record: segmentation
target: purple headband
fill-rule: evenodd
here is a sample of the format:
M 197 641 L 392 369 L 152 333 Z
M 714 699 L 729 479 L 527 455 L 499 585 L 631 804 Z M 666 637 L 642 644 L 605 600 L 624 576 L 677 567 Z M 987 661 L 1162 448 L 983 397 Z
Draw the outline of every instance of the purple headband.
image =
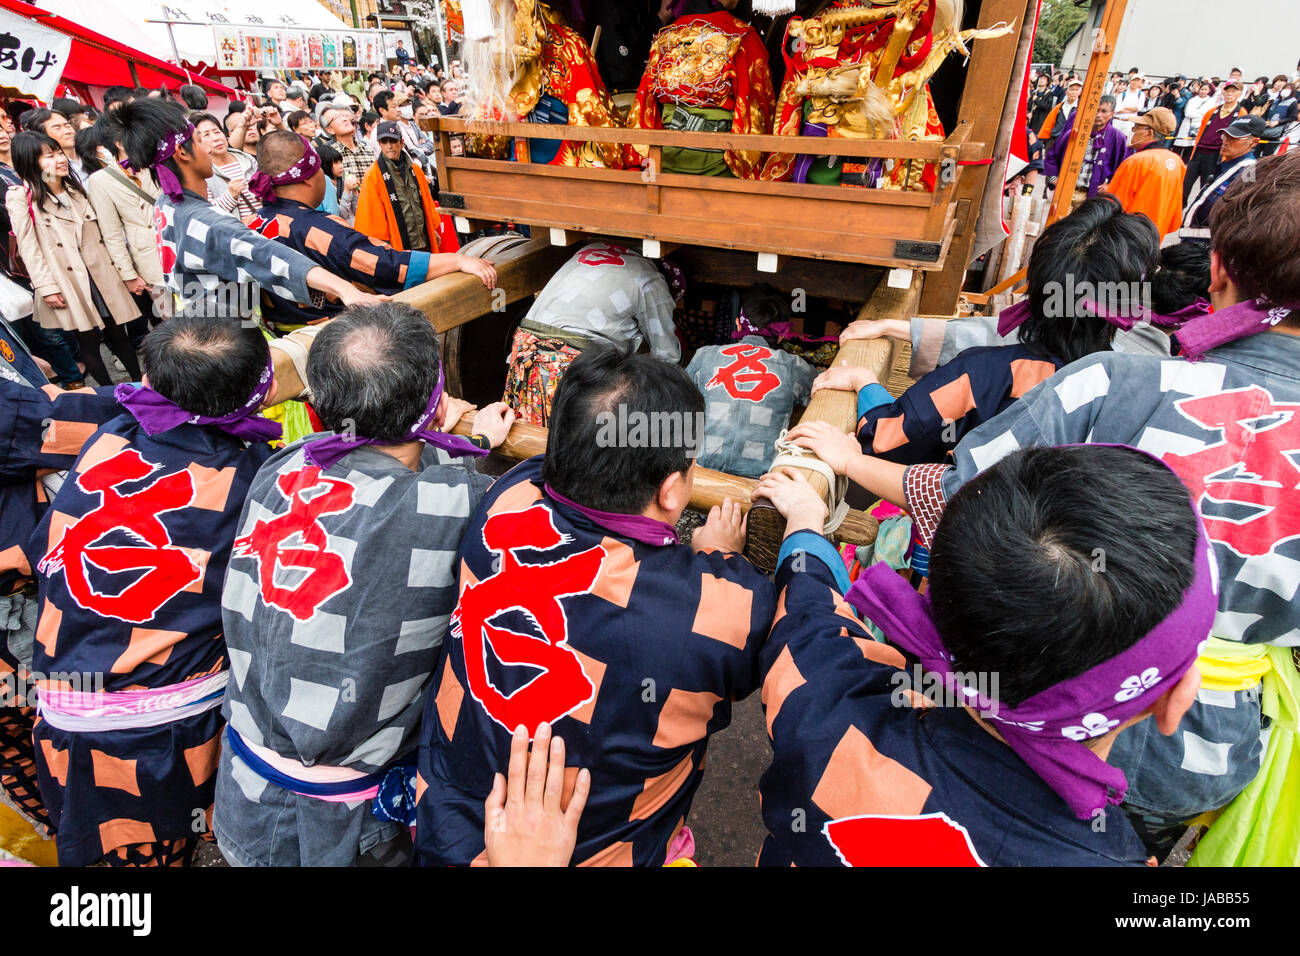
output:
M 478 447 L 464 438 L 439 431 L 431 424 L 444 390 L 443 372 L 440 367 L 438 378 L 425 411 L 403 438 L 394 442 L 382 441 L 375 439 L 334 434 L 322 439 L 310 442 L 305 449 L 305 458 L 323 470 L 327 469 L 360 445 L 395 445 L 414 440 L 418 440 L 442 449 L 455 457 L 472 456 L 486 456 L 488 451 Z
M 1295 313 L 1291 308 L 1270 306 L 1256 298 L 1192 319 L 1173 335 L 1180 348 L 1182 356 L 1196 362 L 1212 349 L 1268 330 Z
M 1150 313 L 1140 307 L 1135 312 L 1126 310 L 1114 311 L 1106 308 L 1092 299 L 1081 299 L 1078 303 L 1081 309 L 1086 309 L 1089 314 L 1111 324 L 1124 331 L 1130 331 L 1137 321 L 1151 317 Z M 1000 336 L 1004 337 L 1024 323 L 1031 315 L 1030 300 L 1027 298 L 999 312 L 997 329 Z
M 192 415 L 150 387 L 119 383 L 114 392 L 114 398 L 134 416 L 148 435 L 153 436 L 185 424 L 213 426 L 228 434 L 249 442 L 262 442 L 278 439 L 283 435 L 281 425 L 257 414 L 270 390 L 274 380 L 274 369 L 269 355 L 266 367 L 250 397 L 241 407 L 227 415 L 218 417 Z
M 1045 689 L 1011 709 L 954 680 L 953 662 L 934 623 L 929 600 L 885 564 L 874 565 L 861 575 L 846 595 L 847 602 L 879 627 L 892 643 L 915 655 L 925 669 L 941 677 L 950 691 L 961 696 L 997 724 L 997 730 L 1016 753 L 1069 805 L 1080 819 L 1090 819 L 1109 804 L 1121 803 L 1128 787 L 1124 772 L 1100 759 L 1086 744 L 1146 710 L 1175 684 L 1194 663 L 1211 629 L 1218 605 L 1216 571 L 1211 546 L 1198 516 L 1199 539 L 1196 547 L 1194 579 L 1177 608 L 1133 646 L 1077 676 Z
M 168 134 L 160 143 L 151 164 L 148 168 L 152 171 L 162 191 L 171 199 L 177 203 L 181 200 L 183 192 L 182 186 L 174 173 L 163 164 L 173 156 L 177 147 L 191 139 L 195 132 L 194 126 L 187 122 L 183 129 Z M 135 173 L 140 173 L 126 159 L 119 162 L 123 169 Z
M 655 546 L 665 546 L 679 543 L 678 533 L 672 525 L 641 515 L 605 512 L 582 505 L 557 492 L 547 483 L 544 487 L 546 494 L 561 504 L 574 509 L 589 518 L 598 525 L 623 536 Z
M 304 147 L 303 156 L 290 167 L 277 175 L 271 176 L 260 170 L 251 177 L 248 184 L 250 189 L 264 203 L 270 202 L 274 197 L 274 187 L 292 185 L 310 180 L 321 167 L 321 162 L 318 154 L 307 139 L 299 134 Z
M 1209 299 L 1199 298 L 1192 303 L 1172 313 L 1166 315 L 1153 312 L 1150 316 L 1151 323 L 1164 329 L 1178 329 L 1188 321 L 1211 313 L 1212 309 Z

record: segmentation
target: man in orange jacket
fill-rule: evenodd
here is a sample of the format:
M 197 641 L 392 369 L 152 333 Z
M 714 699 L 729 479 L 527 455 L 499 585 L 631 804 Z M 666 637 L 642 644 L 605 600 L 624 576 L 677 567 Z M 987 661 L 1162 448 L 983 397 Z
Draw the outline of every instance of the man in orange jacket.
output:
M 1155 224 L 1162 238 L 1180 228 L 1183 212 L 1182 189 L 1185 165 L 1177 155 L 1163 146 L 1175 129 L 1174 115 L 1168 108 L 1158 107 L 1134 120 L 1130 144 L 1135 152 L 1121 163 L 1106 189 L 1120 200 L 1126 212 L 1146 214 Z
M 405 153 L 400 128 L 393 121 L 381 121 L 375 131 L 381 152 L 362 180 L 354 226 L 356 230 L 373 239 L 387 243 L 395 249 L 435 253 L 456 251 L 460 246 L 453 229 L 445 228 L 423 172 Z

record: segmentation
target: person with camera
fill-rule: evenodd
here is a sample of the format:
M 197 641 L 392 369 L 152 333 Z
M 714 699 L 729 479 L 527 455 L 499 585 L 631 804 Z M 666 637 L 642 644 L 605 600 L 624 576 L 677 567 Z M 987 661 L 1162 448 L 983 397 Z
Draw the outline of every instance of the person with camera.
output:
M 275 106 L 251 107 L 244 110 L 227 116 L 227 135 L 230 146 L 240 150 L 254 149 L 261 136 L 271 130 L 284 128 L 284 116 Z

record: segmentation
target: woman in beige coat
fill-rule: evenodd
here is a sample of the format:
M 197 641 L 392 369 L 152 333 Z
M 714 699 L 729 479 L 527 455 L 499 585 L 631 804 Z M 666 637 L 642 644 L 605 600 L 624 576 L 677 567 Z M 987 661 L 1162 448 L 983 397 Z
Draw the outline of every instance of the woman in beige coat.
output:
M 154 303 L 165 307 L 168 296 L 163 286 L 164 280 L 153 221 L 154 203 L 160 190 L 150 173 L 135 174 L 127 172 L 116 162 L 111 162 L 90 175 L 86 182 L 86 191 L 97 216 L 103 240 L 120 278 L 142 312 L 152 317 L 167 314 Z M 113 148 L 105 144 L 100 150 L 100 155 Z M 116 159 L 124 157 L 119 150 Z
M 5 199 L 13 230 L 35 294 L 35 317 L 42 326 L 75 332 L 87 373 L 103 386 L 113 385 L 100 352 L 100 333 L 133 381 L 140 380 L 139 364 L 123 327 L 140 313 L 117 272 L 102 237 L 96 213 L 81 185 L 69 175 L 68 161 L 57 143 L 42 134 L 23 132 L 14 137 L 11 146 L 15 169 L 27 187 L 11 187 Z

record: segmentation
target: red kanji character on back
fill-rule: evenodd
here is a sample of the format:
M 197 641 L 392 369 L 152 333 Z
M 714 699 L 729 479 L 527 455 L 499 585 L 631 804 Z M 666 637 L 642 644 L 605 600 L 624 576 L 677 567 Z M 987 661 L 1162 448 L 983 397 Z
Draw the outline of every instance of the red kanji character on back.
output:
M 1175 405 L 1182 414 L 1204 428 L 1221 431 L 1222 440 L 1186 455 L 1166 453 L 1162 459 L 1183 479 L 1202 514 L 1209 537 L 1244 557 L 1259 557 L 1271 553 L 1281 542 L 1300 534 L 1300 469 L 1295 458 L 1300 454 L 1300 404 L 1276 403 L 1267 389 L 1252 387 L 1181 400 Z M 1208 505 L 1225 504 L 1249 507 L 1254 513 L 1232 518 L 1206 513 Z
M 567 620 L 559 598 L 588 593 L 596 580 L 606 552 L 597 547 L 548 563 L 521 563 L 517 556 L 521 550 L 550 551 L 567 541 L 556 529 L 550 511 L 540 503 L 524 511 L 498 514 L 487 519 L 482 534 L 488 550 L 501 554 L 499 571 L 464 588 L 452 620 L 453 635 L 462 638 L 467 681 L 471 693 L 492 719 L 510 731 L 522 723 L 531 733 L 541 722 L 552 722 L 590 701 L 595 689 L 574 651 L 567 644 Z M 485 663 L 489 649 L 502 664 L 532 667 L 542 672 L 509 695 L 502 694 L 489 680 Z M 541 634 L 540 638 L 493 624 L 493 620 L 510 611 L 520 611 Z
M 309 466 L 277 476 L 278 491 L 290 502 L 289 512 L 268 520 L 258 520 L 250 533 L 235 539 L 232 558 L 251 557 L 257 561 L 260 592 L 265 603 L 285 611 L 300 621 L 308 621 L 328 599 L 348 588 L 352 582 L 345 563 L 340 553 L 329 550 L 329 537 L 319 522 L 321 516 L 346 512 L 354 502 L 355 486 L 345 480 L 322 476 L 319 467 Z M 275 580 L 277 568 L 307 571 L 301 581 L 290 587 L 278 585 Z
M 735 361 L 724 367 L 720 367 L 705 385 L 706 390 L 722 386 L 732 398 L 757 402 L 782 384 L 780 378 L 764 365 L 764 360 L 772 357 L 772 351 L 765 347 L 741 343 L 721 349 L 722 355 L 735 357 Z
M 119 486 L 146 478 L 158 468 L 133 449 L 126 449 L 88 469 L 77 477 L 77 484 L 84 492 L 101 495 L 99 505 L 67 526 L 59 543 L 40 562 L 37 569 L 52 576 L 62 569 L 69 594 L 78 605 L 103 616 L 134 623 L 148 622 L 167 601 L 202 577 L 202 571 L 181 548 L 175 547 L 159 516 L 188 506 L 194 499 L 193 477 L 185 470 L 163 475 L 131 494 L 121 494 Z M 145 570 L 143 574 L 115 594 L 98 591 L 90 581 L 91 567 L 109 574 Z M 139 539 L 143 544 L 104 545 L 96 543 L 115 530 Z

